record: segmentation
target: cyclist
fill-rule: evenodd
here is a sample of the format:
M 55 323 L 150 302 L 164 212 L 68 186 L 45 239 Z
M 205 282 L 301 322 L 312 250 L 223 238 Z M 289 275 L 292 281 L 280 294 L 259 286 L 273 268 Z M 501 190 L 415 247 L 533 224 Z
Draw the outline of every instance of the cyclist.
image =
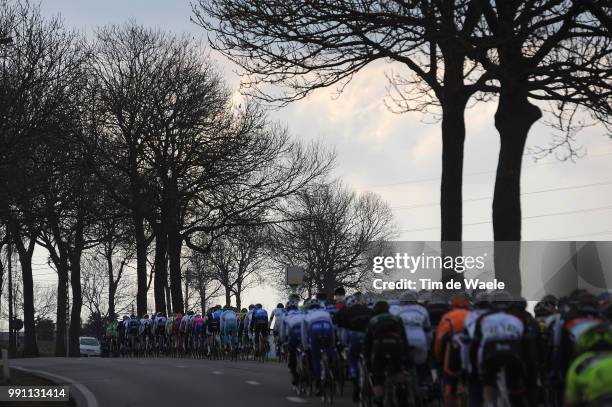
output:
M 245 317 L 245 334 L 246 338 L 245 339 L 245 343 L 249 344 L 253 344 L 253 339 L 251 329 L 251 323 L 254 311 L 255 311 L 255 305 L 251 303 L 248 307 L 248 309 L 247 313 Z
M 237 344 L 238 318 L 236 313 L 230 306 L 225 306 L 220 316 L 220 329 L 222 333 L 223 337 L 223 345 L 224 349 L 228 349 L 228 345 L 230 342 L 234 351 L 237 349 Z
M 147 347 L 148 347 L 150 341 L 152 336 L 152 331 L 153 321 L 150 319 L 148 314 L 145 314 L 141 320 L 140 319 L 139 335 L 141 342 L 141 346 L 144 351 L 148 351 Z
M 390 312 L 400 317 L 403 323 L 409 348 L 409 360 L 415 364 L 420 384 L 424 386 L 428 373 L 428 368 L 427 364 L 430 344 L 433 336 L 431 329 L 431 325 L 427 311 L 422 305 L 418 304 L 418 295 L 416 291 L 407 290 L 401 295 L 396 313 Z
M 387 372 L 397 375 L 404 371 L 407 355 L 408 344 L 402 319 L 389 313 L 389 304 L 384 301 L 379 301 L 374 305 L 373 316 L 369 322 L 363 349 L 367 358 L 366 364 L 371 376 L 373 397 L 376 404 L 380 405 L 384 394 L 384 386 Z M 407 398 L 405 394 L 405 385 L 396 389 L 398 403 L 407 402 Z
M 292 379 L 291 381 L 293 386 L 298 386 L 297 361 L 298 348 L 301 342 L 301 331 L 302 321 L 304 317 L 304 313 L 299 310 L 296 302 L 290 300 L 287 305 L 287 312 L 283 320 L 283 325 L 280 334 L 281 339 L 283 343 L 287 343 L 288 353 L 288 364 Z
M 278 303 L 276 308 L 271 312 L 270 317 L 269 324 L 269 328 L 272 329 L 272 325 L 274 320 L 276 319 L 276 323 L 274 326 L 273 332 L 275 337 L 278 336 L 279 331 L 280 321 L 282 320 L 284 312 L 284 304 L 280 303 Z
M 205 319 L 206 325 L 206 333 L 208 337 L 208 354 L 211 355 L 214 345 L 219 345 L 219 339 L 218 337 L 220 333 L 220 316 L 217 310 L 217 306 L 209 309 Z
M 316 381 L 317 395 L 321 395 L 321 354 L 323 350 L 327 355 L 331 362 L 335 359 L 335 351 L 334 353 L 335 339 L 334 326 L 330 314 L 325 309 L 321 307 L 322 296 L 317 295 L 317 299 L 311 301 L 309 308 L 302 321 L 301 330 L 301 341 L 302 345 L 308 353 L 310 361 L 311 371 Z
M 260 336 L 263 341 L 267 341 L 269 329 L 268 313 L 264 308 L 263 310 L 262 304 L 257 303 L 255 306 L 254 311 L 251 318 L 250 325 L 249 329 L 252 335 L 254 341 L 255 349 L 259 349 L 260 343 Z M 263 354 L 258 356 L 264 356 Z
M 106 328 L 106 336 L 108 349 L 110 354 L 113 355 L 117 350 L 119 342 L 118 340 L 119 336 L 119 326 L 120 326 L 119 322 L 116 318 L 116 315 L 111 315 L 111 319 Z
M 609 321 L 589 327 L 578 339 L 578 356 L 569 367 L 567 375 L 565 394 L 565 403 L 569 406 L 589 405 L 598 406 L 610 405 L 612 401 L 612 325 Z
M 182 324 L 183 315 L 180 313 L 176 313 L 173 319 L 172 333 L 173 341 L 173 346 L 174 350 L 178 353 L 182 343 L 182 334 L 180 328 Z
M 242 308 L 239 314 L 238 315 L 238 323 L 237 334 L 239 339 L 240 347 L 241 348 L 243 347 L 246 342 L 245 339 L 246 334 L 247 336 L 246 317 L 248 311 L 246 308 Z
M 360 393 L 358 376 L 359 362 L 365 340 L 367 328 L 370 320 L 373 315 L 373 311 L 368 307 L 362 294 L 358 292 L 351 296 L 346 298 L 345 307 L 338 311 L 337 318 L 338 326 L 342 328 L 345 335 L 343 340 L 347 349 L 348 374 L 349 378 L 353 383 L 353 400 L 355 403 L 359 402 L 359 393 Z
M 128 346 L 128 350 L 131 352 L 135 352 L 139 333 L 140 323 L 136 316 L 133 313 L 126 322 L 126 338 Z
M 473 304 L 474 308 L 466 315 L 464 322 L 464 331 L 457 337 L 461 351 L 461 367 L 466 379 L 468 388 L 468 398 L 469 406 L 477 407 L 482 405 L 482 388 L 477 370 L 477 363 L 470 351 L 472 342 L 473 344 L 478 319 L 483 315 L 491 311 L 491 305 L 488 293 L 483 290 L 473 295 Z
M 338 286 L 334 291 L 334 302 L 335 300 L 337 310 L 338 310 L 342 309 L 345 305 L 346 291 L 343 286 Z
M 512 295 L 504 291 L 495 291 L 491 295 L 492 310 L 479 318 L 476 325 L 473 346 L 477 351 L 478 368 L 483 389 L 483 400 L 486 405 L 495 405 L 498 392 L 506 391 L 511 406 L 523 406 L 527 404 L 523 396 L 524 384 L 520 381 L 525 379 L 523 360 L 525 356 L 523 344 L 525 329 L 523 322 L 512 313 L 512 307 L 513 299 Z M 498 377 L 499 372 L 505 372 L 506 389 L 497 389 Z
M 454 335 L 462 332 L 464 328 L 464 321 L 469 312 L 468 309 L 470 305 L 469 297 L 464 293 L 461 292 L 454 295 L 448 304 L 451 309 L 440 318 L 436 331 L 434 345 L 434 356 L 437 363 L 437 367 L 441 370 L 443 386 L 444 396 L 447 405 L 455 405 L 459 396 L 458 387 L 459 383 L 460 363 L 460 349 L 453 340 Z

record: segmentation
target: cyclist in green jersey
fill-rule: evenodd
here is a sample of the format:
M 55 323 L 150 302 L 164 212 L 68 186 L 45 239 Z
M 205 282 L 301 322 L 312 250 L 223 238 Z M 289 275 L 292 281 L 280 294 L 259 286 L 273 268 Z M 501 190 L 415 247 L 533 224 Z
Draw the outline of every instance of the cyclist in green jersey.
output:
M 607 402 L 612 402 L 612 324 L 608 322 L 603 322 L 586 330 L 578 339 L 578 349 L 579 355 L 573 362 L 568 370 L 565 394 L 565 402 L 568 406 L 591 405 L 603 405 Z

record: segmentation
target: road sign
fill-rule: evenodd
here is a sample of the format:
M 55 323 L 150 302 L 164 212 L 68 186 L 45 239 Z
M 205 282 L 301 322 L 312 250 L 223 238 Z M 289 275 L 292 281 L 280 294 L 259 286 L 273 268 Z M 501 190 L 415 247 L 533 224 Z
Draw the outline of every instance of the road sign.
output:
M 302 284 L 304 277 L 304 269 L 301 267 L 293 266 L 289 266 L 286 270 L 286 281 L 289 286 L 298 286 Z

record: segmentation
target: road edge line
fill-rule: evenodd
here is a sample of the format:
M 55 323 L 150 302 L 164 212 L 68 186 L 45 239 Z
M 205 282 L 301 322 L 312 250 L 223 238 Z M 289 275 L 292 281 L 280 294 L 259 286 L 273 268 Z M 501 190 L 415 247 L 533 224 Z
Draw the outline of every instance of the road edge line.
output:
M 35 374 L 52 381 L 57 382 L 57 381 L 64 382 L 73 386 L 77 391 L 71 391 L 72 394 L 76 394 L 79 396 L 74 398 L 78 407 L 99 407 L 96 397 L 86 386 L 77 381 L 64 376 L 59 375 L 44 371 L 25 368 L 18 366 L 11 366 L 11 368 L 23 371 L 27 373 Z M 82 403 L 84 399 L 85 404 Z

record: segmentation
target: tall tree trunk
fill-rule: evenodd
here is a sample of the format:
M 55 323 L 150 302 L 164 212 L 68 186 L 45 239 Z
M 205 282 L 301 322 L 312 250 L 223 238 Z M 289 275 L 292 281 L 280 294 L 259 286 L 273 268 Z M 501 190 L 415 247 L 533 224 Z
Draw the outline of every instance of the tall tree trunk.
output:
M 14 312 L 13 301 L 13 280 L 12 257 L 12 241 L 7 246 L 8 272 L 8 308 L 9 322 L 9 355 L 14 358 L 16 355 L 16 344 L 15 337 L 13 334 L 13 330 L 11 326 L 11 322 L 14 317 L 13 310 Z
M 17 232 L 14 236 L 14 242 L 17 248 L 20 263 L 22 271 L 23 295 L 24 307 L 24 357 L 35 357 L 39 356 L 36 338 L 35 325 L 35 317 L 34 300 L 32 266 L 32 257 L 35 245 L 36 236 L 29 236 L 28 246 L 26 247 Z
M 147 244 L 144 225 L 144 217 L 135 213 L 133 216 L 135 231 L 137 265 L 137 314 L 140 316 L 147 314 L 147 253 Z
M 116 318 L 115 311 L 115 300 L 117 285 L 114 278 L 113 252 L 112 248 L 112 244 L 110 244 L 106 249 L 107 274 L 108 280 L 108 315 L 111 320 Z
M 231 304 L 231 288 L 228 283 L 228 285 L 225 286 L 225 305 L 230 306 Z
M 493 222 L 494 238 L 496 242 L 503 242 L 495 245 L 495 268 L 496 278 L 504 282 L 508 291 L 518 296 L 521 291 L 521 282 L 519 265 L 520 255 L 521 225 L 520 183 L 521 179 L 522 159 L 528 133 L 531 127 L 542 115 L 540 109 L 529 102 L 526 91 L 522 91 L 519 83 L 512 81 L 505 82 L 501 80 L 501 88 L 498 106 L 495 116 L 495 124 L 500 136 L 500 147 L 493 202 Z
M 84 248 L 84 241 L 82 220 L 79 219 L 75 228 L 75 239 L 74 246 L 70 255 L 70 263 L 72 295 L 72 303 L 69 332 L 69 357 L 80 357 L 80 352 L 79 338 L 81 331 L 81 315 L 82 305 L 81 268 L 81 259 Z
M 64 357 L 67 355 L 66 342 L 66 328 L 68 297 L 68 273 L 69 275 L 68 265 L 64 256 L 63 258 L 59 258 L 58 264 L 56 264 L 58 275 L 57 298 L 56 323 L 55 357 Z
M 469 96 L 464 87 L 463 69 L 464 55 L 460 53 L 450 44 L 441 45 L 445 59 L 444 84 L 444 93 L 441 98 L 442 116 L 441 130 L 442 134 L 442 166 L 440 194 L 441 236 L 441 256 L 462 256 L 462 184 L 464 155 L 465 129 L 465 110 Z M 456 277 L 458 273 L 453 269 L 442 269 L 442 281 L 446 282 Z
M 206 312 L 206 288 L 205 284 L 200 284 L 199 289 L 200 303 L 203 316 Z
M 168 253 L 170 268 L 170 288 L 172 296 L 172 307 L 175 312 L 184 312 L 184 305 L 181 287 L 181 262 L 182 240 L 178 232 L 176 215 L 172 215 L 172 219 L 168 226 Z
M 155 266 L 154 285 L 155 308 L 157 312 L 166 312 L 166 298 L 165 289 L 167 282 L 167 234 L 162 221 L 155 226 L 155 258 L 154 262 Z

